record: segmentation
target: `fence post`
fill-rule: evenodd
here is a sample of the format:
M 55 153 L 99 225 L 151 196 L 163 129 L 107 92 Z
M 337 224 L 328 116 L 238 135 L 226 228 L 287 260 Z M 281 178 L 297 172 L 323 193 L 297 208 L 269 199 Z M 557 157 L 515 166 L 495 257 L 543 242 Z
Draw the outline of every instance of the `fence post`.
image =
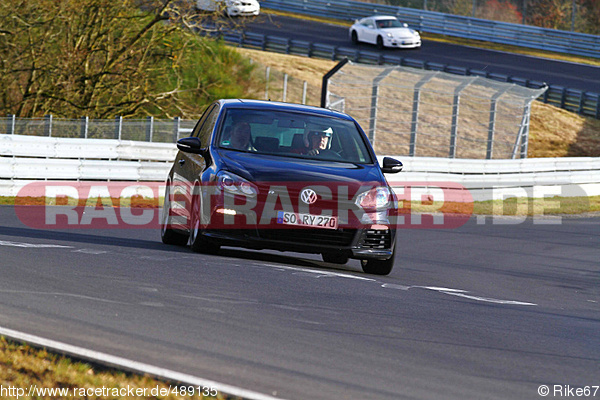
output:
M 152 142 L 153 134 L 153 124 L 154 120 L 152 116 L 148 116 L 146 119 L 146 141 L 148 142 Z
M 511 88 L 507 87 L 499 91 L 494 94 L 491 99 L 490 112 L 489 118 L 488 133 L 488 140 L 486 154 L 486 159 L 492 159 L 493 155 L 493 145 L 495 132 L 495 128 L 497 105 L 497 101 L 506 91 Z
M 449 152 L 449 158 L 456 158 L 457 134 L 459 113 L 460 93 L 475 80 L 479 78 L 476 77 L 462 83 L 456 88 L 454 92 L 453 109 L 452 117 L 451 134 Z
M 265 95 L 265 100 L 269 100 L 268 90 L 269 90 L 270 69 L 270 66 L 268 66 L 266 67 L 265 78 L 266 82 Z
M 519 147 L 521 148 L 521 158 L 523 155 L 523 149 L 525 149 L 525 158 L 526 154 L 528 145 L 527 143 L 528 139 L 529 111 L 529 105 L 530 104 L 526 103 L 523 109 L 523 113 L 518 135 L 517 136 L 512 152 L 511 159 L 516 159 L 516 157 Z
M 84 138 L 87 139 L 88 135 L 89 117 L 87 116 L 81 118 L 81 123 L 80 138 Z
M 283 90 L 282 102 L 286 102 L 287 94 L 288 75 L 286 72 L 284 75 Z
M 369 126 L 369 131 L 368 135 L 371 142 L 374 146 L 375 140 L 376 130 L 377 112 L 377 108 L 379 93 L 379 85 L 396 67 L 388 67 L 377 76 L 373 81 L 372 85 L 371 106 L 370 110 L 371 110 Z
M 529 131 L 530 113 L 531 102 L 528 102 L 524 109 L 524 113 L 526 117 L 524 118 L 525 124 L 523 131 L 523 134 L 521 138 L 521 157 L 522 159 L 527 158 L 528 148 L 528 135 Z
M 7 134 L 11 134 L 11 135 L 15 134 L 16 126 L 16 115 L 12 114 L 10 114 L 8 115 L 9 119 L 7 121 Z
M 303 85 L 302 104 L 306 104 L 307 86 L 307 81 L 304 81 L 303 84 Z
M 51 115 L 45 115 L 44 118 L 44 136 L 52 137 L 52 122 L 53 116 Z
M 321 97 L 321 101 L 320 105 L 323 109 L 327 107 L 328 87 L 328 83 L 329 79 L 343 67 L 349 61 L 346 57 L 335 66 L 323 76 L 322 82 Z
M 122 116 L 117 116 L 115 120 L 115 124 L 116 132 L 115 130 L 116 135 L 116 139 L 121 140 L 122 130 Z
M 175 117 L 174 120 L 174 130 L 173 132 L 174 142 L 176 142 L 179 140 L 180 122 L 180 117 Z
M 434 77 L 440 73 L 438 72 L 434 72 L 429 75 L 424 77 L 415 85 L 413 97 L 413 106 L 411 122 L 411 133 L 409 151 L 409 156 L 415 156 L 418 130 L 419 107 L 420 101 L 420 92 L 422 87 Z
M 584 113 L 584 108 L 586 96 L 586 93 L 582 91 L 580 92 L 579 101 L 578 114 L 583 115 Z

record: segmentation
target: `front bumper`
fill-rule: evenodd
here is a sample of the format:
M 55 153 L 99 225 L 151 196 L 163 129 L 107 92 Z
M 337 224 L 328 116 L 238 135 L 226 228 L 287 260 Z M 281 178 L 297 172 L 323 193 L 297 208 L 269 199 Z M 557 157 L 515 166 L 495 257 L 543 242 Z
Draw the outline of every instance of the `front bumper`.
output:
M 384 44 L 386 47 L 405 48 L 416 48 L 421 47 L 421 40 L 419 39 L 407 39 L 389 38 L 385 38 L 384 40 Z
M 260 8 L 255 7 L 251 6 L 247 6 L 241 5 L 243 6 L 234 6 L 228 7 L 228 15 L 231 16 L 255 16 L 259 15 L 260 11 Z
M 304 229 L 233 229 L 207 230 L 203 232 L 203 236 L 216 244 L 248 248 L 257 250 L 266 249 L 318 254 L 325 253 L 341 253 L 351 258 L 358 259 L 389 259 L 392 255 L 395 242 L 396 231 L 390 227 L 384 230 L 380 224 L 375 228 L 347 229 L 332 230 L 308 228 Z

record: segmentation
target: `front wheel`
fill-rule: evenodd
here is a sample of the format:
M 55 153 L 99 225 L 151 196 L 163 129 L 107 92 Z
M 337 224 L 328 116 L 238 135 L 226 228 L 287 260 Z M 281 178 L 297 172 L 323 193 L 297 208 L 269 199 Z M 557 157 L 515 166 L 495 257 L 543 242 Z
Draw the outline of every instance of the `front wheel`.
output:
M 395 253 L 395 248 L 390 259 L 384 260 L 371 259 L 367 260 L 361 260 L 361 265 L 364 272 L 369 274 L 380 275 L 389 275 L 392 270 L 394 265 Z
M 382 49 L 384 48 L 383 38 L 380 36 L 378 36 L 377 39 L 377 48 L 381 50 Z
M 356 45 L 359 43 L 358 36 L 356 31 L 352 31 L 351 35 L 351 39 L 353 44 Z
M 171 210 L 171 205 L 170 182 L 167 182 L 165 190 L 164 203 L 163 203 L 161 223 L 161 236 L 162 242 L 166 244 L 173 245 L 184 246 L 188 241 L 188 236 L 172 229 L 171 228 L 172 223 Z
M 202 236 L 201 229 L 201 204 L 199 187 L 196 186 L 193 191 L 191 212 L 190 219 L 190 231 L 189 240 L 190 248 L 195 252 L 209 254 L 217 254 L 220 248 L 220 246 L 210 242 L 206 238 Z

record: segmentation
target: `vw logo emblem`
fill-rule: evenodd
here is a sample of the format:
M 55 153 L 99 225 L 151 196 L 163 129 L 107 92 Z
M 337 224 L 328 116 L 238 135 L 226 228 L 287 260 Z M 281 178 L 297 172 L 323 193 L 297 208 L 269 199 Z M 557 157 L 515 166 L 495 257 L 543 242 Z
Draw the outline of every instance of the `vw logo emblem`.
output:
M 300 196 L 301 200 L 306 204 L 314 204 L 317 200 L 318 197 L 316 192 L 312 189 L 305 189 L 301 191 Z

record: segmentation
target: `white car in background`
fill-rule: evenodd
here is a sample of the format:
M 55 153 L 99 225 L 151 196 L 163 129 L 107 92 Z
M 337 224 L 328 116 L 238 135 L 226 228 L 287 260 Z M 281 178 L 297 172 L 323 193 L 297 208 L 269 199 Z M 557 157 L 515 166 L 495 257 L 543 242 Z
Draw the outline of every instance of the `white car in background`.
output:
M 228 16 L 257 16 L 260 12 L 260 3 L 256 0 L 197 0 L 196 5 L 197 9 L 205 11 L 214 11 L 224 9 Z
M 371 16 L 356 21 L 350 28 L 349 32 L 351 40 L 355 44 L 362 42 L 374 44 L 381 49 L 385 47 L 398 48 L 421 48 L 421 38 L 419 32 L 409 28 L 408 24 L 400 22 L 395 16 Z

